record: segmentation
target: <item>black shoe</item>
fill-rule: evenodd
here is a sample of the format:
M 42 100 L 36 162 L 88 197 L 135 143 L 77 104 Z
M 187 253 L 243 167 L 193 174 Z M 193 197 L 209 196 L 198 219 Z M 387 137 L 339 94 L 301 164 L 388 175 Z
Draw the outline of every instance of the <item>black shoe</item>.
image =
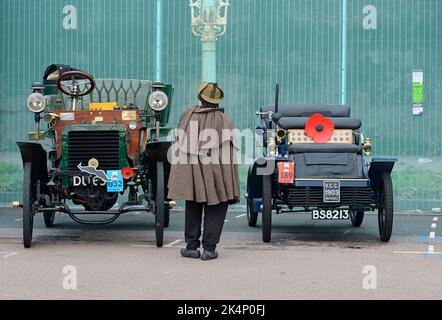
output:
M 205 261 L 206 261 L 218 258 L 218 252 L 216 251 L 212 251 L 204 250 L 203 254 L 201 255 L 201 259 Z
M 199 250 L 190 250 L 186 248 L 182 248 L 180 252 L 183 257 L 194 258 L 200 258 L 201 255 Z

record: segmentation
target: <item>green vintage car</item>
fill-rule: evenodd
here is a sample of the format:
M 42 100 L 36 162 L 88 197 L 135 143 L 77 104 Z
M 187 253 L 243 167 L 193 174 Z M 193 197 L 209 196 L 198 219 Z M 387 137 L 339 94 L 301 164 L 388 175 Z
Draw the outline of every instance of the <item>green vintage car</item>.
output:
M 168 123 L 173 92 L 173 85 L 143 80 L 105 79 L 93 79 L 91 75 L 64 65 L 51 65 L 46 71 L 43 83 L 34 83 L 26 104 L 35 117 L 36 131 L 28 133 L 30 142 L 17 142 L 22 156 L 24 172 L 23 191 L 23 241 L 26 248 L 31 247 L 34 215 L 42 212 L 46 227 L 53 227 L 56 212 L 68 214 L 75 222 L 87 224 L 106 224 L 114 221 L 123 213 L 138 211 L 149 211 L 155 215 L 156 246 L 162 247 L 164 229 L 169 223 L 169 210 L 175 203 L 167 199 L 167 182 L 170 168 L 166 155 L 172 142 L 169 136 Z M 123 196 L 123 203 L 117 207 L 117 199 Z M 92 219 L 96 214 L 103 215 L 104 219 Z

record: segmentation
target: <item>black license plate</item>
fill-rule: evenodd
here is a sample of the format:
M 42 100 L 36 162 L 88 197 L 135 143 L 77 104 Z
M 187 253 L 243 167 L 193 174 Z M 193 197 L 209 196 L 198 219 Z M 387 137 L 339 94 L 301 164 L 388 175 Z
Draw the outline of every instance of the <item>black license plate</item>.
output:
M 312 210 L 312 220 L 347 220 L 350 218 L 349 211 L 348 209 L 318 209 L 316 210 Z
M 340 203 L 340 181 L 324 181 L 323 184 L 323 199 L 324 203 Z

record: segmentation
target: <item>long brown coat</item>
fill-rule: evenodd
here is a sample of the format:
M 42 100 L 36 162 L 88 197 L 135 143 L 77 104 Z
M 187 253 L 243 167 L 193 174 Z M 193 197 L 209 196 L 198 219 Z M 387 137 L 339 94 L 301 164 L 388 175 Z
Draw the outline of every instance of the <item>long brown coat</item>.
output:
M 168 198 L 176 200 L 186 200 L 215 205 L 221 202 L 237 203 L 240 199 L 240 193 L 238 169 L 236 160 L 238 147 L 234 134 L 228 134 L 233 132 L 233 121 L 223 113 L 223 109 L 217 108 L 209 108 L 193 107 L 188 109 L 182 114 L 179 124 L 179 136 L 171 151 L 172 155 L 169 159 L 172 163 L 168 186 Z

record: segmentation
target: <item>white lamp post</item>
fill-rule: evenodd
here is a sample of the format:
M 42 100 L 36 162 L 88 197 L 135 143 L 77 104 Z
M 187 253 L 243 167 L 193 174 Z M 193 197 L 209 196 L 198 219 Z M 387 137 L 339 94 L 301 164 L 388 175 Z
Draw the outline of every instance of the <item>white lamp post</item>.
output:
M 230 5 L 229 0 L 189 0 L 189 6 L 191 7 L 192 23 L 192 31 L 194 35 L 201 37 L 202 45 L 202 81 L 215 82 L 217 78 L 216 69 L 216 43 L 217 37 L 225 34 L 227 25 L 227 18 L 228 6 Z

